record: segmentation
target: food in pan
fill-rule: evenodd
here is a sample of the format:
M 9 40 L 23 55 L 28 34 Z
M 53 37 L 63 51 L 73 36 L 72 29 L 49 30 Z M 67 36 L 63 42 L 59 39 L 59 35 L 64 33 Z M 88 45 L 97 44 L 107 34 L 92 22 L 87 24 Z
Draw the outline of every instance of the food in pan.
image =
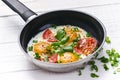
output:
M 56 26 L 48 28 L 43 31 L 39 33 L 31 39 L 28 45 L 28 50 L 27 48 L 28 54 L 32 57 L 33 57 L 38 60 L 46 62 L 57 63 L 63 63 L 63 64 L 77 61 L 82 59 L 86 57 L 94 52 L 98 44 L 97 40 L 84 30 L 83 29 L 76 26 L 66 25 L 62 25 L 60 26 Z

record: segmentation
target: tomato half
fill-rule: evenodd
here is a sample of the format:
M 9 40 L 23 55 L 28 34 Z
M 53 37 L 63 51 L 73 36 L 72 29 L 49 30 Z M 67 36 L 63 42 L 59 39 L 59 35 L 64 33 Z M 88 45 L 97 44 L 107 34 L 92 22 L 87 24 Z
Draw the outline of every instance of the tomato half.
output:
M 95 38 L 89 37 L 87 38 L 81 39 L 78 41 L 78 45 L 73 49 L 79 54 L 83 54 L 87 55 L 93 52 L 97 45 L 97 40 Z
M 56 63 L 58 58 L 58 54 L 53 54 L 53 55 L 49 57 L 49 62 L 54 63 Z
M 47 39 L 48 42 L 56 42 L 57 40 L 54 36 L 54 35 L 50 29 L 46 29 L 43 34 L 43 39 Z

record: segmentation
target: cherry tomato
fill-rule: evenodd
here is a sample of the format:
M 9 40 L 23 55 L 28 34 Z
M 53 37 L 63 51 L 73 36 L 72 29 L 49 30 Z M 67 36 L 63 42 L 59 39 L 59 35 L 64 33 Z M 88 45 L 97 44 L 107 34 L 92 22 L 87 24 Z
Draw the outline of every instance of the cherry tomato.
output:
M 48 40 L 46 41 L 51 42 L 56 42 L 58 40 L 53 36 L 49 36 Z
M 57 40 L 54 36 L 54 35 L 50 29 L 46 29 L 43 34 L 43 39 L 47 39 L 48 42 L 56 42 Z
M 73 49 L 79 54 L 83 54 L 87 55 L 93 52 L 97 45 L 97 40 L 95 38 L 89 37 L 87 38 L 81 39 L 78 41 L 78 45 Z
M 54 63 L 56 63 L 58 58 L 58 54 L 53 54 L 53 55 L 49 57 L 49 62 Z

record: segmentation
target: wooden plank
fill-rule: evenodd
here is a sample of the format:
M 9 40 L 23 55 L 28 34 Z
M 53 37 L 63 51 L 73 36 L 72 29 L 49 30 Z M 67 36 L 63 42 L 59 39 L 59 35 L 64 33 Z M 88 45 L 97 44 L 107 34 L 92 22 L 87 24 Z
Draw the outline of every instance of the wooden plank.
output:
M 11 80 L 9 79 L 14 80 L 18 79 L 16 80 L 22 80 L 20 79 L 24 80 L 28 79 L 29 80 L 40 80 L 38 79 L 43 80 L 79 80 L 77 79 L 85 80 L 83 79 L 88 80 L 94 80 L 94 79 L 90 77 L 90 73 L 89 70 L 90 72 L 88 65 L 84 71 L 83 70 L 82 76 L 78 76 L 78 72 L 77 71 L 66 73 L 56 73 L 48 72 L 40 70 L 23 71 L 8 73 L 0 74 L 0 79 L 3 80 Z M 120 77 L 118 72 L 118 74 L 113 74 L 112 71 L 109 71 L 105 72 L 104 69 L 99 69 L 100 71 L 101 72 L 96 74 L 99 74 L 100 77 L 95 80 L 107 80 L 112 79 L 112 80 L 116 79 L 114 80 L 119 80 Z M 100 67 L 102 64 L 99 64 Z
M 0 43 L 13 42 L 14 42 L 18 41 L 18 37 L 19 31 L 18 29 L 4 28 L 1 28 L 0 31 Z
M 120 2 L 120 0 L 99 0 L 101 1 L 95 0 L 90 1 L 92 0 L 38 0 L 30 1 L 30 3 L 29 0 L 28 1 L 28 3 L 27 1 L 26 3 L 25 1 L 25 5 L 27 6 L 34 11 L 37 12 L 49 11 L 54 10 L 63 9 L 67 9 L 80 7 L 84 7 L 97 6 L 104 5 L 119 4 Z M 0 7 L 0 11 L 2 11 L 0 14 L 0 16 L 4 16 L 16 14 L 11 10 L 4 4 L 2 4 L 4 3 L 0 1 L 2 7 Z M 25 0 L 26 2 L 27 0 Z
M 1 58 L 0 61 L 1 64 L 0 69 L 0 74 L 11 72 L 18 71 L 30 70 L 34 70 L 39 68 L 32 63 L 27 60 L 25 56 L 22 56 L 18 55 L 20 56 L 12 56 L 0 57 Z M 10 51 L 10 53 L 11 53 L 11 52 Z M 5 54 L 5 53 L 4 52 L 4 54 Z
M 0 44 L 0 49 L 1 53 L 0 58 L 6 58 L 6 60 L 8 56 L 9 57 L 16 56 L 14 57 L 19 56 L 23 56 L 24 55 L 20 48 L 19 43 L 17 42 L 12 42 L 14 43 L 10 43 Z

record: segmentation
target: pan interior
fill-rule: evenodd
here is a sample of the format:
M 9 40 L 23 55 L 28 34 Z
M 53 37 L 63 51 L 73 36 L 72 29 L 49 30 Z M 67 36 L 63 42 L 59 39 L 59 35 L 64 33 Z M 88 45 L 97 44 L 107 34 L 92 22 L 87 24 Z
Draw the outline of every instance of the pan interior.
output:
M 25 52 L 27 52 L 27 45 L 31 38 L 35 36 L 38 33 L 46 29 L 47 28 L 51 27 L 52 24 L 59 26 L 60 25 L 70 25 L 77 26 L 85 30 L 91 34 L 92 34 L 92 36 L 96 38 L 98 40 L 99 44 L 99 47 L 102 43 L 104 38 L 104 31 L 102 26 L 96 19 L 92 17 L 87 14 L 80 12 L 64 10 L 62 11 L 56 11 L 44 14 L 39 16 L 31 21 L 27 24 L 26 25 L 22 31 L 20 37 L 20 43 Z

